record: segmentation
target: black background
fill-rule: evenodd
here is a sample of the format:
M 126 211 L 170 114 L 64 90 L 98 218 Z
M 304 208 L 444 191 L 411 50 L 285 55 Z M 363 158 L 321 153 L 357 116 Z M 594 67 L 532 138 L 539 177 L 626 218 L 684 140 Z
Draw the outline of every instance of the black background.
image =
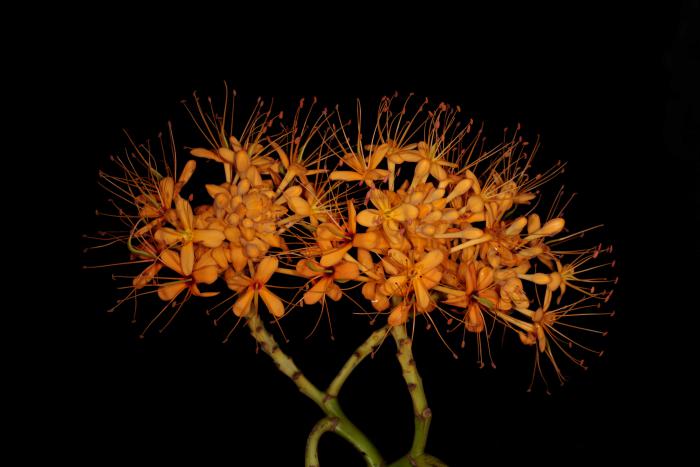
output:
M 256 348 L 248 333 L 238 332 L 229 344 L 220 344 L 227 329 L 216 329 L 202 312 L 192 307 L 163 334 L 138 338 L 145 321 L 131 324 L 129 310 L 106 313 L 118 297 L 109 272 L 80 269 L 95 262 L 81 237 L 104 226 L 93 210 L 107 197 L 98 187 L 97 169 L 109 167 L 108 156 L 125 148 L 124 127 L 139 141 L 154 137 L 172 119 L 179 145 L 198 143 L 178 136 L 188 121 L 179 102 L 197 89 L 202 96 L 221 96 L 224 80 L 241 95 L 241 110 L 258 96 L 275 97 L 289 115 L 300 96 L 318 96 L 322 105 L 341 104 L 351 116 L 356 96 L 373 107 L 381 94 L 410 92 L 460 105 L 466 115 L 485 122 L 487 133 L 498 139 L 502 128 L 521 123 L 526 136 L 542 135 L 542 161 L 569 161 L 562 182 L 579 194 L 569 214 L 579 227 L 605 222 L 607 241 L 614 243 L 619 277 L 604 355 L 592 361 L 588 372 L 569 369 L 570 382 L 547 397 L 540 388 L 528 394 L 530 354 L 498 353 L 496 370 L 475 368 L 473 348 L 454 361 L 432 333 L 419 333 L 415 353 L 434 415 L 428 451 L 454 465 L 511 459 L 548 464 L 613 455 L 678 454 L 684 443 L 673 417 L 691 411 L 683 397 L 691 393 L 688 368 L 681 361 L 691 346 L 681 335 L 689 314 L 696 309 L 683 270 L 699 252 L 690 228 L 698 213 L 698 198 L 692 187 L 697 175 L 697 101 L 691 114 L 693 72 L 697 76 L 697 1 L 665 11 L 589 8 L 522 12 L 430 10 L 320 12 L 322 17 L 268 17 L 268 12 L 172 20 L 131 12 L 116 26 L 107 26 L 109 15 L 95 14 L 98 20 L 58 28 L 36 59 L 46 98 L 52 150 L 43 171 L 54 183 L 44 221 L 50 223 L 50 241 L 40 229 L 40 245 L 59 254 L 45 280 L 57 289 L 38 313 L 40 338 L 30 338 L 34 364 L 20 366 L 30 402 L 22 402 L 21 434 L 42 441 L 43 449 L 27 449 L 26 456 L 47 455 L 95 465 L 144 461 L 163 464 L 185 459 L 197 465 L 302 465 L 305 437 L 321 414 Z M 375 359 L 362 364 L 347 383 L 341 398 L 347 414 L 380 446 L 389 460 L 405 452 L 412 436 L 410 405 L 389 341 Z M 364 320 L 350 317 L 351 303 L 345 300 L 333 308 L 336 342 L 330 342 L 325 327 L 310 340 L 302 339 L 316 317 L 299 315 L 289 321 L 290 353 L 311 379 L 324 386 L 367 332 Z M 328 436 L 322 442 L 323 465 L 362 465 L 362 461 L 340 441 Z

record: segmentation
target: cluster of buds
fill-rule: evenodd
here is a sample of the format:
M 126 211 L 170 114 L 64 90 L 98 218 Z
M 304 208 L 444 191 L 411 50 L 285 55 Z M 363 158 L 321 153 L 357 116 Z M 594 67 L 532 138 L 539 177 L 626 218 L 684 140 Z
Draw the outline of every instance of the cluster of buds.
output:
M 591 264 L 607 248 L 561 249 L 562 242 L 580 236 L 582 232 L 566 232 L 562 210 L 544 217 L 536 213 L 541 186 L 563 170 L 561 163 L 534 177 L 528 175 L 538 145 L 531 146 L 515 132 L 493 147 L 486 150 L 480 129 L 472 136 L 472 122 L 462 126 L 458 119 L 460 109 L 441 103 L 428 111 L 428 100 L 409 113 L 410 97 L 397 108 L 393 98 L 382 99 L 368 142 L 363 141 L 361 120 L 356 135 L 337 113 L 324 110 L 317 115 L 302 102 L 289 127 L 260 101 L 239 138 L 230 133 L 229 115 L 205 115 L 197 100 L 194 115 L 209 147 L 190 150 L 198 162 L 222 167 L 224 176 L 203 185 L 209 195 L 195 204 L 193 196 L 183 197 L 183 190 L 195 173 L 195 158 L 188 161 L 179 175 L 166 168 L 166 175 L 155 170 L 151 150 L 141 147 L 129 156 L 149 169 L 145 175 L 138 173 L 135 163 L 117 158 L 126 176 L 105 176 L 119 196 L 135 209 L 121 211 L 130 228 L 126 239 L 134 261 L 147 266 L 131 280 L 134 297 L 155 286 L 161 300 L 183 304 L 190 297 L 213 297 L 228 289 L 226 310 L 241 318 L 267 311 L 277 320 L 296 307 L 340 300 L 346 291 L 359 283 L 376 319 L 387 320 L 391 326 L 401 326 L 422 316 L 438 331 L 444 325 L 463 328 L 463 337 L 468 333 L 487 337 L 493 324 L 501 324 L 518 334 L 520 341 L 552 361 L 560 378 L 553 351 L 558 349 L 578 364 L 569 349 L 579 343 L 569 338 L 566 329 L 584 329 L 564 322 L 595 310 L 611 296 L 609 291 L 596 289 L 597 283 L 610 281 L 587 274 L 604 265 Z M 286 300 L 274 293 L 273 275 L 299 282 L 300 295 Z

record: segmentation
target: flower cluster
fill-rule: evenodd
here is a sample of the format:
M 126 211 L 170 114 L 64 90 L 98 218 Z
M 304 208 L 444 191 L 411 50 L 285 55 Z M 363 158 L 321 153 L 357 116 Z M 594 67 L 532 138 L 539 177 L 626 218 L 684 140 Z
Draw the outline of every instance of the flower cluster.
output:
M 361 291 L 378 318 L 396 327 L 422 316 L 438 330 L 445 325 L 487 338 L 496 323 L 515 331 L 521 342 L 551 360 L 561 378 L 553 353 L 557 349 L 581 365 L 569 349 L 578 343 L 564 331 L 582 327 L 564 322 L 592 311 L 611 294 L 594 286 L 608 280 L 587 274 L 601 266 L 590 263 L 604 251 L 600 247 L 564 250 L 561 242 L 580 236 L 581 232 L 567 232 L 562 211 L 544 216 L 535 212 L 540 196 L 539 187 L 561 172 L 562 164 L 533 177 L 528 174 L 537 145 L 531 147 L 516 132 L 492 148 L 486 148 L 480 130 L 472 137 L 472 122 L 459 122 L 460 109 L 442 103 L 429 110 L 427 100 L 410 113 L 411 97 L 397 106 L 393 97 L 381 100 L 369 141 L 364 141 L 361 120 L 355 135 L 337 112 L 315 112 L 302 102 L 289 127 L 260 101 L 240 136 L 231 135 L 229 115 L 205 114 L 197 101 L 192 113 L 209 146 L 190 150 L 198 163 L 223 167 L 223 177 L 202 183 L 208 196 L 194 204 L 194 196 L 183 197 L 184 188 L 195 174 L 195 159 L 189 160 L 180 174 L 161 175 L 153 166 L 151 150 L 139 148 L 133 156 L 149 169 L 142 176 L 134 163 L 120 162 L 127 175 L 105 177 L 134 208 L 127 217 L 130 228 L 127 242 L 135 261 L 146 266 L 132 279 L 132 295 L 153 287 L 165 302 L 218 295 L 228 288 L 232 303 L 226 306 L 236 317 L 247 317 L 266 309 L 276 320 L 295 307 L 340 300 L 349 284 L 361 284 Z M 272 276 L 284 276 L 300 282 L 301 296 L 286 301 L 273 291 Z

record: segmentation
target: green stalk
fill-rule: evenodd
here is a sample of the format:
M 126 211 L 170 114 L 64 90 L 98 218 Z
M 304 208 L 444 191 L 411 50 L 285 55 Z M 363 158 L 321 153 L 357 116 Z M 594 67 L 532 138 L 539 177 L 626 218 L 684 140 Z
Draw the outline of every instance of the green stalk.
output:
M 360 362 L 368 355 L 374 351 L 379 345 L 388 333 L 388 326 L 384 326 L 371 334 L 369 338 L 364 343 L 360 345 L 350 358 L 346 362 L 343 367 L 331 383 L 326 391 L 328 397 L 336 398 L 341 390 L 342 386 L 351 373 Z
M 272 358 L 278 369 L 292 380 L 297 386 L 301 392 L 315 402 L 329 417 L 323 420 L 336 419 L 337 423 L 331 427 L 330 422 L 323 423 L 320 429 L 318 423 L 310 435 L 309 445 L 307 443 L 307 466 L 310 465 L 309 449 L 313 448 L 314 452 L 323 433 L 333 431 L 350 443 L 361 453 L 369 467 L 380 467 L 384 465 L 383 458 L 377 449 L 367 437 L 348 419 L 342 411 L 336 397 L 321 391 L 305 377 L 290 357 L 285 354 L 278 345 L 273 337 L 267 330 L 255 311 L 251 311 L 251 315 L 247 318 L 247 323 L 252 335 L 266 354 Z M 343 372 L 349 364 L 346 364 L 341 371 L 339 388 L 352 370 L 359 361 L 344 373 Z M 311 460 L 315 459 L 312 455 Z
M 414 437 L 412 446 L 409 455 L 414 459 L 424 454 L 432 414 L 427 402 L 423 387 L 421 378 L 417 370 L 412 351 L 412 341 L 408 336 L 404 326 L 393 326 L 390 331 L 396 342 L 398 351 L 397 355 L 412 401 L 414 412 Z
M 310 434 L 307 441 L 305 461 L 305 467 L 320 467 L 320 464 L 318 454 L 318 444 L 322 435 L 327 432 L 335 432 L 340 420 L 336 417 L 327 417 L 322 419 L 315 425 Z

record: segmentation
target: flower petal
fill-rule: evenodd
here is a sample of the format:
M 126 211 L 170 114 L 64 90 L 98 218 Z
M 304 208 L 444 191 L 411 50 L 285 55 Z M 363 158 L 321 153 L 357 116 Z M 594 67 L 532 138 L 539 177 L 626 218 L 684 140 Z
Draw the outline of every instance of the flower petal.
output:
M 189 160 L 185 165 L 178 179 L 178 184 L 179 188 L 186 184 L 192 176 L 195 170 L 196 166 L 196 160 Z
M 402 302 L 391 310 L 388 320 L 388 324 L 391 326 L 398 326 L 404 324 L 408 319 L 409 311 L 409 307 Z
M 396 275 L 388 278 L 382 287 L 386 295 L 400 295 L 402 291 L 403 286 L 407 283 L 408 278 L 404 275 Z
M 194 246 L 192 242 L 188 242 L 183 244 L 180 251 L 180 261 L 183 275 L 189 276 L 192 272 L 194 264 Z
M 381 241 L 380 237 L 380 233 L 376 231 L 369 232 L 361 233 L 355 235 L 353 239 L 353 246 L 367 250 L 371 250 L 378 247 Z
M 209 248 L 215 248 L 221 245 L 221 244 L 225 239 L 225 235 L 222 231 L 211 229 L 199 229 L 193 231 L 192 241 L 197 243 L 201 243 L 205 246 Z
M 290 208 L 295 214 L 303 216 L 308 216 L 311 212 L 311 208 L 308 202 L 299 196 L 295 196 L 297 197 L 292 197 L 288 200 L 288 204 Z
M 284 307 L 283 303 L 279 297 L 273 293 L 266 287 L 262 287 L 259 291 L 259 294 L 266 306 L 269 312 L 274 316 L 278 318 L 284 316 Z
M 191 206 L 188 201 L 178 196 L 175 201 L 176 207 L 176 211 L 183 230 L 191 230 L 193 223 L 193 214 Z
M 305 304 L 309 305 L 317 303 L 325 294 L 329 284 L 331 280 L 329 277 L 323 277 L 312 286 L 304 295 L 303 299 Z
M 342 291 L 338 285 L 334 283 L 331 282 L 326 290 L 326 295 L 334 301 L 339 301 L 342 297 Z
M 278 265 L 278 258 L 270 256 L 266 256 L 261 260 L 256 269 L 254 277 L 259 283 L 264 284 L 268 282 L 268 281 L 277 269 Z
M 236 170 L 241 174 L 245 173 L 249 169 L 250 165 L 250 158 L 248 154 L 245 150 L 241 149 L 235 153 L 235 162 Z
M 218 272 L 216 266 L 205 266 L 205 267 L 197 269 L 193 271 L 192 276 L 196 283 L 211 284 L 217 280 L 218 276 Z
M 168 249 L 161 252 L 159 258 L 162 263 L 167 267 L 181 275 L 185 275 L 183 271 L 181 265 L 180 256 L 177 252 Z
M 235 154 L 232 150 L 224 147 L 222 147 L 218 149 L 218 155 L 220 156 L 220 160 L 222 160 L 227 163 L 232 164 L 233 164 L 234 160 Z
M 334 271 L 333 278 L 337 280 L 352 280 L 356 279 L 359 275 L 359 266 L 355 263 L 345 261 L 335 265 Z
M 351 243 L 347 243 L 341 247 L 337 248 L 325 253 L 321 258 L 320 263 L 323 267 L 329 267 L 340 263 L 346 253 L 351 249 L 352 245 Z M 357 269 L 356 265 L 353 266 Z M 352 264 L 351 262 L 346 264 Z
M 534 234 L 540 235 L 549 236 L 557 234 L 564 228 L 565 222 L 564 218 L 554 218 L 547 222 L 539 229 Z
M 399 222 L 403 222 L 418 217 L 419 211 L 417 207 L 410 204 L 405 203 L 398 206 L 391 211 L 389 215 L 390 218 Z
M 216 161 L 220 161 L 220 158 L 218 154 L 208 149 L 200 148 L 193 148 L 190 153 L 194 156 L 198 157 L 215 160 Z
M 422 311 L 426 311 L 429 309 L 431 301 L 430 296 L 426 287 L 424 283 L 421 278 L 416 278 L 412 281 L 415 294 L 417 310 Z
M 334 171 L 329 175 L 330 180 L 354 181 L 358 181 L 363 179 L 362 175 L 356 172 L 350 171 Z
M 183 280 L 182 282 L 175 282 L 163 285 L 158 289 L 158 295 L 161 300 L 166 301 L 170 301 L 174 299 L 178 295 L 186 288 L 186 284 Z
M 254 294 L 254 290 L 250 287 L 245 289 L 243 294 L 237 299 L 232 308 L 233 311 L 236 316 L 241 317 L 246 316 L 250 311 L 250 307 Z
M 357 223 L 363 226 L 368 227 L 374 227 L 382 223 L 382 216 L 378 210 L 374 209 L 366 209 L 357 214 Z
M 437 267 L 442 261 L 445 255 L 439 250 L 431 250 L 430 252 L 426 253 L 420 261 L 415 265 L 415 269 L 420 272 L 424 273 L 429 271 Z
M 164 177 L 159 184 L 159 192 L 161 201 L 161 205 L 165 208 L 170 208 L 174 194 L 175 185 L 174 180 L 170 177 Z

